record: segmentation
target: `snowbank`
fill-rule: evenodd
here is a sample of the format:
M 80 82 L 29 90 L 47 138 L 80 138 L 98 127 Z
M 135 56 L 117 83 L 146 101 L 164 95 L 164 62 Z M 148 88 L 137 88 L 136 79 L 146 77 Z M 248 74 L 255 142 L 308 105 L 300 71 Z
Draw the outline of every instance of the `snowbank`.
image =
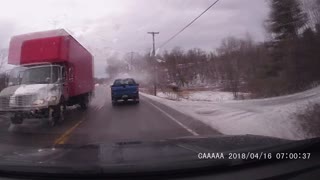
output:
M 201 101 L 220 102 L 225 101 L 232 100 L 234 99 L 233 94 L 230 92 L 209 91 L 208 91 L 190 91 L 186 92 L 183 92 L 181 96 L 178 96 L 177 93 L 171 92 L 165 92 L 167 93 L 159 92 L 158 91 L 157 96 L 163 98 L 171 100 L 191 101 Z
M 204 91 L 201 91 L 197 92 L 190 92 L 184 99 L 192 101 L 205 101 L 216 102 L 220 102 L 224 101 L 233 100 L 234 98 L 232 93 L 230 92 L 222 92 Z
M 263 99 L 247 100 L 238 101 L 234 100 L 220 101 L 221 102 L 214 101 L 210 102 L 185 100 L 181 101 L 173 101 L 166 99 L 145 94 L 142 94 L 145 96 L 166 105 L 203 122 L 209 125 L 213 128 L 225 134 L 236 135 L 251 134 L 269 136 L 290 139 L 303 139 L 310 138 L 306 134 L 300 127 L 295 117 L 295 113 L 305 108 L 309 103 L 320 102 L 320 87 L 318 87 L 313 89 L 300 93 L 279 97 Z M 201 97 L 205 96 L 205 93 L 199 96 Z

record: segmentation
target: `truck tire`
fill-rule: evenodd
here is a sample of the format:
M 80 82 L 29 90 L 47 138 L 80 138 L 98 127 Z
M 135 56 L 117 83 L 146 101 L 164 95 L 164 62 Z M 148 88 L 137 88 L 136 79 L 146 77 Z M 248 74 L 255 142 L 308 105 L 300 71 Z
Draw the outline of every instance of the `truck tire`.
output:
M 65 121 L 66 108 L 66 104 L 63 98 L 61 98 L 61 100 L 57 108 L 58 118 L 57 116 L 57 121 L 60 123 L 64 121 Z
M 57 119 L 55 117 L 55 109 L 57 108 L 51 107 L 50 107 L 48 111 L 48 125 L 52 127 L 56 126 L 57 122 Z
M 88 95 L 84 96 L 83 96 L 79 105 L 80 105 L 80 109 L 83 110 L 87 110 L 89 105 L 89 99 Z
M 11 122 L 11 124 L 18 125 L 23 123 L 23 119 L 24 118 L 15 116 L 10 118 Z
M 52 128 L 53 127 L 57 125 L 57 123 L 62 123 L 65 119 L 66 104 L 64 100 L 63 99 L 62 97 L 60 102 L 57 106 L 51 107 L 49 109 L 49 124 Z

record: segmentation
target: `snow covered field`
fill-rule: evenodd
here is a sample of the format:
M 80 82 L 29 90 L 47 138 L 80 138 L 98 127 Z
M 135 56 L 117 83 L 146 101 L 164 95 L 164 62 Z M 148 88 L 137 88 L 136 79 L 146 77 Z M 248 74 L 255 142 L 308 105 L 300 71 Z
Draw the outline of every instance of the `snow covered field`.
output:
M 143 94 L 145 96 L 166 105 L 203 122 L 222 133 L 231 135 L 250 134 L 270 136 L 288 139 L 302 139 L 311 138 L 301 129 L 297 120 L 295 114 L 302 111 L 310 103 L 320 102 L 320 87 L 316 87 L 316 88 L 303 92 L 290 95 L 272 98 L 248 100 L 232 100 L 232 96 L 222 93 L 216 93 L 216 95 L 209 95 L 202 101 L 206 94 L 205 92 L 191 96 L 188 100 L 183 98 L 181 101 L 174 101 L 159 97 Z M 209 99 L 211 101 L 205 101 Z

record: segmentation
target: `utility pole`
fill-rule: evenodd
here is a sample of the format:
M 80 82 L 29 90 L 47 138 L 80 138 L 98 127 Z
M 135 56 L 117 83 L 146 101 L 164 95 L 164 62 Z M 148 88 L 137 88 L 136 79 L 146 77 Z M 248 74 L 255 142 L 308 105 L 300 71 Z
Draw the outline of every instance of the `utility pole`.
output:
M 131 55 L 130 60 L 130 71 L 134 70 L 133 69 L 133 64 L 132 59 L 133 61 L 133 56 L 134 52 L 130 52 Z
M 154 66 L 153 66 L 155 74 L 153 75 L 154 81 L 154 96 L 158 95 L 157 94 L 157 71 L 155 56 L 155 35 L 157 35 L 160 33 L 158 32 L 149 32 L 147 33 L 152 35 L 153 43 L 152 58 L 152 60 L 154 64 Z

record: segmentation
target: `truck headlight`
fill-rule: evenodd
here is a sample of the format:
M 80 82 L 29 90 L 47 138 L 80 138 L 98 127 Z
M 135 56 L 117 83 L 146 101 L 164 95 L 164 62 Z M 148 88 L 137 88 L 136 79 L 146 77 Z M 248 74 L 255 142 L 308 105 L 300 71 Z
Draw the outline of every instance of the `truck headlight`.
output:
M 49 103 L 50 102 L 54 102 L 58 100 L 57 96 L 52 96 L 48 98 Z
M 33 105 L 38 105 L 36 106 L 40 105 L 44 105 L 46 101 L 43 99 L 39 99 L 35 101 L 34 100 Z

